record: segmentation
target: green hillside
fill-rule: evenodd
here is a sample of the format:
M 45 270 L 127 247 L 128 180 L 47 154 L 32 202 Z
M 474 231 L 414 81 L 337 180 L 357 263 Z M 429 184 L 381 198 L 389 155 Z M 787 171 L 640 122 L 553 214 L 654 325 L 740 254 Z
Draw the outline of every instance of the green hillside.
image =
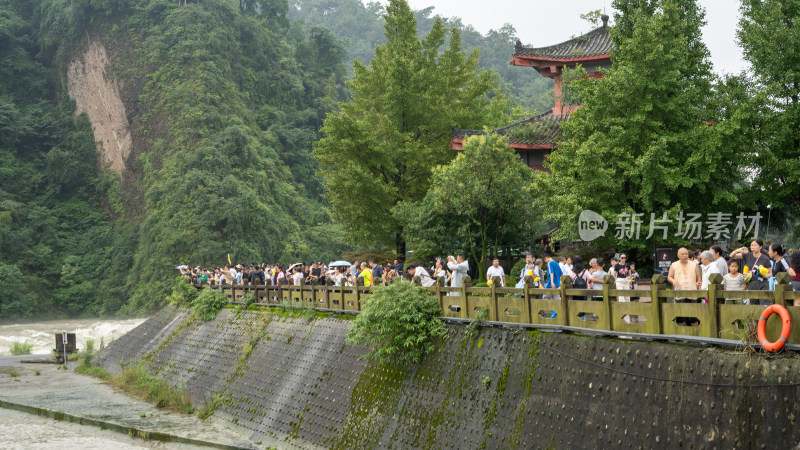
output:
M 3 59 L 0 80 L 0 130 L 2 159 L 0 202 L 0 251 L 4 256 L 0 271 L 1 317 L 134 313 L 151 309 L 179 263 L 220 264 L 227 253 L 243 262 L 338 257 L 344 247 L 340 231 L 328 218 L 310 150 L 326 113 L 343 97 L 344 51 L 326 29 L 290 27 L 284 2 L 241 2 L 214 0 L 179 5 L 167 0 L 120 0 L 98 1 L 48 0 L 25 2 L 0 1 L 0 53 Z M 133 142 L 122 173 L 98 173 L 91 127 L 85 116 L 72 117 L 75 105 L 66 94 L 71 62 L 82 58 L 88 45 L 103 45 L 110 61 L 102 76 L 119 86 Z
M 343 230 L 330 217 L 316 161 L 311 157 L 312 143 L 320 139 L 320 129 L 327 114 L 351 95 L 344 81 L 352 74 L 352 58 L 370 61 L 376 43 L 383 42 L 383 8 L 353 0 L 339 2 L 268 0 L 204 0 L 199 2 L 162 0 L 0 0 L 0 256 L 0 321 L 21 318 L 129 315 L 151 311 L 161 300 L 179 264 L 221 265 L 229 253 L 236 262 L 283 261 L 339 258 L 348 248 Z M 481 66 L 495 68 L 515 104 L 543 110 L 552 103 L 552 83 L 529 70 L 507 66 L 515 32 L 509 26 L 484 36 L 453 18 L 445 23 L 460 30 L 466 51 L 482 46 Z M 416 12 L 421 36 L 432 28 L 431 9 Z M 323 21 L 322 8 L 332 7 Z

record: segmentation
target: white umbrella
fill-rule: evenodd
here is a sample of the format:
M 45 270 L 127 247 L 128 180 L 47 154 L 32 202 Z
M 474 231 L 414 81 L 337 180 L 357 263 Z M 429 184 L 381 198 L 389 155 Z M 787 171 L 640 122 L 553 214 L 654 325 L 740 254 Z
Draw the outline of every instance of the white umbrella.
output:
M 341 260 L 330 264 L 329 267 L 350 267 L 352 264 L 350 262 L 342 260 Z
M 294 268 L 298 266 L 302 265 L 302 263 L 296 263 L 289 266 L 287 270 L 291 271 Z
M 175 268 L 177 270 L 187 269 L 189 267 L 186 265 L 180 265 Z

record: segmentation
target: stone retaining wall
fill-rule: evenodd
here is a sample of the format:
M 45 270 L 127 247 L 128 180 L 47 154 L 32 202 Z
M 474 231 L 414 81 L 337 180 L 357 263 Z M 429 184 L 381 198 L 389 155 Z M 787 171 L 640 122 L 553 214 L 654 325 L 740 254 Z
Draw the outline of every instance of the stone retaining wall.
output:
M 743 352 L 672 344 L 617 340 L 507 328 L 484 328 L 472 336 L 463 325 L 449 324 L 450 337 L 419 365 L 378 364 L 359 360 L 365 349 L 344 343 L 350 320 L 331 317 L 301 318 L 266 310 L 238 311 L 224 308 L 213 322 L 201 322 L 187 310 L 169 307 L 104 349 L 99 362 L 109 370 L 119 370 L 119 360 L 140 360 L 175 385 L 185 385 L 199 405 L 218 395 L 225 401 L 215 414 L 240 426 L 251 439 L 290 448 L 584 448 L 611 447 L 634 448 L 788 448 L 800 442 L 800 431 L 794 422 L 800 413 L 800 364 L 793 354 L 769 357 Z

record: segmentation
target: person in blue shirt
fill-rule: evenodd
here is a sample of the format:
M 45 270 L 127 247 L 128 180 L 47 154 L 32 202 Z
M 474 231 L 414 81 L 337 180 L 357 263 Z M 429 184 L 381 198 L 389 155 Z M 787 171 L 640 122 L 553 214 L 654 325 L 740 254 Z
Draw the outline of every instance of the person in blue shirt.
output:
M 562 271 L 558 263 L 554 260 L 552 256 L 548 255 L 546 256 L 547 268 L 547 278 L 545 288 L 559 288 L 561 283 L 560 279 L 562 275 Z M 543 298 L 558 298 L 558 296 L 554 296 L 546 296 Z

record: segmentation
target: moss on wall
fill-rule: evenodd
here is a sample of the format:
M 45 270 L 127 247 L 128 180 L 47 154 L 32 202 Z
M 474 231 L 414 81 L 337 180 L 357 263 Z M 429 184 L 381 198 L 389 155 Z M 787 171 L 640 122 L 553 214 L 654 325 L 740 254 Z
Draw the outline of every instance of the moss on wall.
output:
M 347 345 L 344 338 L 351 322 L 331 317 L 311 316 L 298 311 L 251 308 L 243 310 L 224 309 L 213 322 L 200 322 L 185 314 L 178 325 L 159 316 L 154 323 L 126 335 L 104 350 L 101 361 L 109 367 L 128 354 L 127 345 L 151 345 L 144 351 L 172 383 L 184 383 L 196 398 L 223 398 L 216 415 L 238 425 L 252 440 L 290 448 L 505 448 L 640 447 L 753 447 L 784 448 L 800 441 L 795 421 L 800 415 L 799 397 L 800 361 L 792 354 L 766 357 L 748 353 L 675 344 L 606 339 L 509 328 L 484 328 L 469 334 L 462 325 L 449 325 L 449 336 L 418 364 L 370 363 L 359 359 L 366 349 Z M 143 335 L 157 333 L 155 324 L 167 328 L 172 331 L 157 340 Z

